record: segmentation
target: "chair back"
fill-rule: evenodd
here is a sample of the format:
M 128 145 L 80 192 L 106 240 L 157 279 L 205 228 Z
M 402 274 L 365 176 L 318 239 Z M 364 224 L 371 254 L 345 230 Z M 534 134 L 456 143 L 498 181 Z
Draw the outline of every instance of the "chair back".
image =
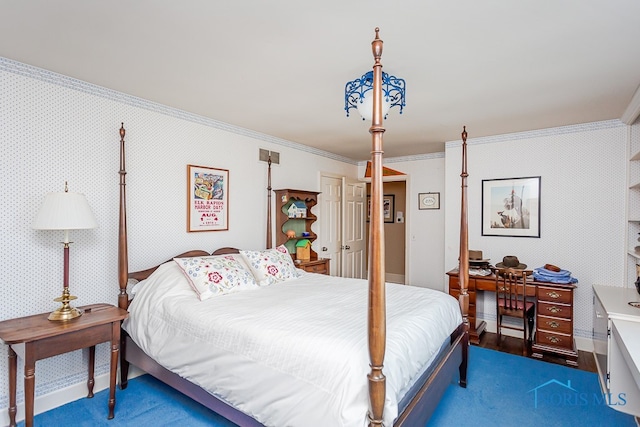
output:
M 496 297 L 499 309 L 511 311 L 519 311 L 524 310 L 526 303 L 527 271 L 510 268 L 505 268 L 501 269 L 496 269 L 495 273 L 496 283 Z

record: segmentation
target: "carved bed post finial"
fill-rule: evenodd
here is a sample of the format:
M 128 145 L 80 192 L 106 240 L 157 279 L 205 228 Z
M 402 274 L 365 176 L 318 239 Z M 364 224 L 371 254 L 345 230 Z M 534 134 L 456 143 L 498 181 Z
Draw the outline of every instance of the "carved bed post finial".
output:
M 373 67 L 373 113 L 372 124 L 369 131 L 372 136 L 372 161 L 370 234 L 369 245 L 369 299 L 368 332 L 370 363 L 371 370 L 368 375 L 370 399 L 369 422 L 369 427 L 382 426 L 383 415 L 386 392 L 386 379 L 383 373 L 383 366 L 386 342 L 386 309 L 385 286 L 385 251 L 384 240 L 382 167 L 383 145 L 383 134 L 385 130 L 382 124 L 383 119 L 382 106 L 382 68 L 381 59 L 383 47 L 383 43 L 379 36 L 379 28 L 375 28 L 376 35 L 372 45 L 372 51 L 375 61 Z
M 126 216 L 126 188 L 125 151 L 125 137 L 126 131 L 122 122 L 120 130 L 120 168 L 119 172 L 120 178 L 120 192 L 119 215 L 118 255 L 118 279 L 120 292 L 118 296 L 118 306 L 126 310 L 128 306 L 127 284 L 128 278 L 128 248 L 127 239 Z

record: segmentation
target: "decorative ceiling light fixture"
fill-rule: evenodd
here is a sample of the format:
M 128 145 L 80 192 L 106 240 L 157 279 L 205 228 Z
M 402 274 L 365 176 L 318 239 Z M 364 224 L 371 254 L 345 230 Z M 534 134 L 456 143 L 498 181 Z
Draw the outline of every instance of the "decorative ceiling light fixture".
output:
M 347 83 L 345 87 L 345 109 L 347 117 L 349 117 L 349 111 L 352 107 L 357 109 L 363 120 L 372 120 L 373 112 L 373 71 L 369 71 L 361 77 Z M 401 115 L 405 104 L 405 80 L 382 72 L 383 116 L 385 120 L 391 107 L 399 106 Z

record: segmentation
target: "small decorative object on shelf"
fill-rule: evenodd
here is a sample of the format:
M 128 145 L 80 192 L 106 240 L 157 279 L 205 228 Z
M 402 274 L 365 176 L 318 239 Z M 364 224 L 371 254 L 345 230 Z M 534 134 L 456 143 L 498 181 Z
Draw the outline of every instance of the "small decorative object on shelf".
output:
M 307 214 L 307 207 L 305 202 L 301 200 L 293 200 L 288 209 L 288 218 L 306 218 Z
M 294 239 L 296 236 L 296 232 L 293 230 L 287 230 L 286 233 L 287 238 L 290 239 Z
M 307 239 L 301 239 L 296 244 L 296 259 L 302 261 L 310 261 L 310 254 L 311 242 Z

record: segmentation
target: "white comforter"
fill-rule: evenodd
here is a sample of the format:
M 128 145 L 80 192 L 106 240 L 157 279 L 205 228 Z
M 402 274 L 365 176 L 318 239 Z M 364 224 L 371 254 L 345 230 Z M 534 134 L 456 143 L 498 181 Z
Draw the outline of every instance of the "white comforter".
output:
M 229 294 L 200 301 L 175 263 L 169 262 L 160 267 L 137 292 L 124 327 L 140 348 L 166 368 L 195 383 L 266 425 L 279 427 L 292 426 L 346 426 L 361 427 L 367 424 L 369 361 L 367 339 L 367 319 L 368 289 L 366 281 L 306 273 L 299 278 L 258 289 Z M 387 284 L 387 340 L 384 367 L 386 383 L 385 425 L 391 425 L 398 414 L 398 403 L 414 379 L 435 356 L 440 347 L 462 320 L 456 300 L 445 293 L 417 287 Z

